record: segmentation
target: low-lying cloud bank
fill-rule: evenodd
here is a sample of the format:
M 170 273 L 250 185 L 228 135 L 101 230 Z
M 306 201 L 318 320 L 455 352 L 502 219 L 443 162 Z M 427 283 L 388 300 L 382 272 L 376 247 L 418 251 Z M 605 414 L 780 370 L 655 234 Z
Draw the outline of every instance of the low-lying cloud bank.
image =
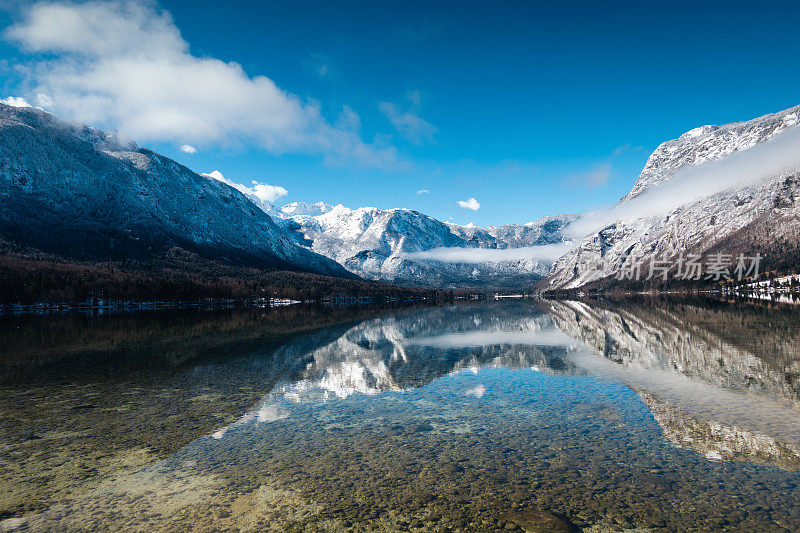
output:
M 559 243 L 539 246 L 500 249 L 470 248 L 455 247 L 451 248 L 437 248 L 425 251 L 404 253 L 400 257 L 412 260 L 429 260 L 452 263 L 477 264 L 535 260 L 551 262 L 560 257 L 570 249 L 573 244 L 567 243 Z
M 680 170 L 667 181 L 647 188 L 643 193 L 627 201 L 618 204 L 609 209 L 587 214 L 567 226 L 564 231 L 567 236 L 578 239 L 595 232 L 617 221 L 663 216 L 682 206 L 730 189 L 755 185 L 765 180 L 793 169 L 800 169 L 800 125 L 786 130 L 768 141 L 731 154 L 723 158 Z
M 558 346 L 571 346 L 576 345 L 575 339 L 554 328 L 541 329 L 543 330 L 525 332 L 511 331 L 477 331 L 446 334 L 437 336 L 413 338 L 407 339 L 404 344 L 436 347 L 443 348 L 467 348 L 479 346 L 496 345 Z
M 665 182 L 649 187 L 640 195 L 607 209 L 586 214 L 564 227 L 563 233 L 571 242 L 540 246 L 504 249 L 460 248 L 438 248 L 426 251 L 403 254 L 405 258 L 416 260 L 429 260 L 450 263 L 478 264 L 530 260 L 553 262 L 565 254 L 583 238 L 617 221 L 665 216 L 677 208 L 734 188 L 754 186 L 768 179 L 790 171 L 800 170 L 800 126 L 793 126 L 770 140 L 731 154 L 721 159 L 682 169 Z

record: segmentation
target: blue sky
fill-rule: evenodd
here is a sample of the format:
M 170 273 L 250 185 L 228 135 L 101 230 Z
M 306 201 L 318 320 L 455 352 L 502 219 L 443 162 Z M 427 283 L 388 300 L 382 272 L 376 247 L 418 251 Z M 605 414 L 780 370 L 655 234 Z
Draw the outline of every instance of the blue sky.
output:
M 21 96 L 62 116 L 129 132 L 136 140 L 201 172 L 220 170 L 228 179 L 248 185 L 254 180 L 288 190 L 276 203 L 302 201 L 413 208 L 444 220 L 483 225 L 530 221 L 547 214 L 583 211 L 612 204 L 629 190 L 649 154 L 657 145 L 699 125 L 744 120 L 800 104 L 800 2 L 593 2 L 433 3 L 411 2 L 165 2 L 140 4 L 137 12 L 121 4 L 49 4 L 64 9 L 32 11 L 28 3 L 6 3 L 0 22 L 6 28 L 0 54 L 5 70 L 0 96 Z M 458 206 L 472 197 L 481 207 L 475 210 Z M 198 149 L 193 155 L 178 149 L 186 143 Z M 118 81 L 135 72 L 128 84 Z

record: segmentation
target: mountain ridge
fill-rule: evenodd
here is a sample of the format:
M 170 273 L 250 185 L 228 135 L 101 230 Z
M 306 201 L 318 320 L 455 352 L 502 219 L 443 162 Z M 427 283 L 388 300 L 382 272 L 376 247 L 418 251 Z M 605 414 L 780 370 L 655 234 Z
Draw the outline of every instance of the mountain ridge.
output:
M 296 245 L 265 215 L 234 189 L 204 178 L 174 161 L 121 138 L 117 132 L 106 132 L 60 120 L 41 110 L 0 105 L 0 236 L 7 240 L 66 257 L 91 260 L 126 259 L 142 260 L 160 257 L 176 246 L 207 258 L 265 268 L 304 271 L 349 278 L 354 277 L 334 262 Z
M 613 208 L 620 216 L 591 231 L 554 264 L 548 278 L 538 286 L 545 291 L 575 291 L 586 287 L 607 289 L 622 287 L 633 290 L 637 284 L 627 280 L 617 280 L 620 265 L 637 261 L 643 264 L 643 280 L 648 274 L 647 267 L 658 258 L 694 254 L 702 256 L 720 253 L 735 256 L 740 253 L 750 257 L 760 254 L 765 258 L 760 269 L 796 270 L 800 264 L 800 165 L 791 162 L 786 168 L 761 179 L 747 180 L 711 191 L 706 195 L 671 203 L 667 199 L 665 213 L 637 213 L 636 202 L 655 204 L 654 196 L 687 172 L 715 171 L 710 165 L 724 163 L 727 157 L 737 155 L 741 164 L 746 154 L 772 140 L 784 139 L 781 134 L 790 130 L 795 133 L 800 120 L 800 105 L 753 119 L 720 126 L 702 126 L 660 145 L 652 154 L 633 187 Z M 678 282 L 672 270 L 666 285 Z M 721 177 L 730 179 L 730 163 Z M 743 165 L 743 172 L 759 173 Z M 652 288 L 661 280 L 647 284 Z
M 297 243 L 338 262 L 351 272 L 367 279 L 417 286 L 436 286 L 450 288 L 478 287 L 489 288 L 503 287 L 512 288 L 526 287 L 545 277 L 551 267 L 548 261 L 533 258 L 487 263 L 454 263 L 430 259 L 416 259 L 413 254 L 442 248 L 481 249 L 508 249 L 561 243 L 564 239 L 561 231 L 576 215 L 551 215 L 527 224 L 509 224 L 484 228 L 459 225 L 441 221 L 413 209 L 363 207 L 352 209 L 341 205 L 292 203 L 280 208 L 260 202 L 260 206 L 291 234 Z
M 543 290 L 572 290 L 597 285 L 614 286 L 615 268 L 631 257 L 650 259 L 669 253 L 758 253 L 758 247 L 771 256 L 765 266 L 795 270 L 800 262 L 800 165 L 674 205 L 664 213 L 637 213 L 636 203 L 655 198 L 686 173 L 769 144 L 800 124 L 800 105 L 750 120 L 718 126 L 701 126 L 663 143 L 652 153 L 632 188 L 616 205 L 617 219 L 589 232 L 555 262 L 530 254 L 471 254 L 471 250 L 499 251 L 563 244 L 575 238 L 573 229 L 595 215 L 553 214 L 528 223 L 481 227 L 443 222 L 413 209 L 362 207 L 353 209 L 337 204 L 294 202 L 279 207 L 262 200 L 246 188 L 224 178 L 218 171 L 202 175 L 117 133 L 60 120 L 43 110 L 0 105 L 0 239 L 6 248 L 17 246 L 82 261 L 161 261 L 166 258 L 197 256 L 204 261 L 271 270 L 291 270 L 353 279 L 360 278 L 412 287 L 500 289 L 519 289 L 536 285 Z M 458 257 L 445 257 L 440 251 L 459 250 Z M 602 263 L 600 270 L 585 267 Z

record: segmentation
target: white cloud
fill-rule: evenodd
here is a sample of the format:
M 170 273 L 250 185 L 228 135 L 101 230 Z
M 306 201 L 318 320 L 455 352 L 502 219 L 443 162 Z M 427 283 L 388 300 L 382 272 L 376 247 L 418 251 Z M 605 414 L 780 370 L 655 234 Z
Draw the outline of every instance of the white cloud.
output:
M 420 94 L 416 91 L 412 91 L 407 94 L 407 98 L 411 103 L 409 109 L 404 111 L 397 105 L 387 102 L 380 103 L 379 107 L 382 113 L 386 116 L 397 131 L 405 138 L 415 144 L 421 145 L 425 142 L 434 142 L 434 136 L 437 131 L 436 127 L 420 117 L 418 113 L 420 105 Z
M 470 197 L 467 201 L 458 201 L 458 205 L 462 208 L 471 210 L 476 211 L 480 208 L 480 204 L 474 197 Z
M 191 145 L 185 144 L 180 147 L 180 150 L 185 153 L 192 154 L 193 154 L 197 153 L 197 149 L 193 146 Z
M 47 94 L 43 93 L 38 93 L 37 96 L 37 101 L 39 105 L 45 108 L 49 108 L 53 106 L 53 102 L 52 100 Z
M 467 396 L 473 396 L 479 399 L 483 397 L 486 391 L 486 387 L 481 384 L 466 390 L 464 394 Z
M 199 175 L 222 182 L 240 191 L 246 196 L 260 200 L 262 202 L 271 203 L 284 196 L 288 195 L 288 190 L 283 187 L 270 185 L 265 183 L 260 183 L 252 179 L 252 187 L 248 187 L 244 185 L 234 182 L 225 177 L 220 171 L 215 170 L 208 173 L 202 173 Z
M 770 140 L 731 154 L 719 160 L 708 162 L 680 170 L 667 181 L 648 188 L 641 194 L 630 200 L 620 203 L 609 209 L 587 214 L 567 226 L 563 232 L 572 237 L 579 238 L 599 230 L 618 220 L 625 220 L 664 215 L 679 207 L 723 191 L 736 187 L 755 185 L 767 178 L 779 175 L 789 169 L 800 169 L 800 125 L 787 130 Z
M 9 106 L 22 108 L 27 107 L 33 107 L 25 98 L 21 97 L 10 96 L 4 99 L 0 99 L 0 103 L 4 104 Z
M 604 163 L 589 171 L 576 174 L 568 177 L 564 180 L 565 184 L 576 187 L 589 188 L 598 188 L 606 185 L 611 175 L 611 165 L 608 163 Z
M 421 189 L 416 192 L 417 195 L 423 195 L 428 194 L 431 192 L 427 189 Z
M 400 257 L 413 260 L 429 260 L 450 263 L 472 264 L 493 263 L 533 260 L 553 262 L 563 255 L 573 246 L 569 243 L 559 243 L 539 246 L 497 249 L 452 247 L 448 248 L 437 248 L 425 251 L 400 254 Z
M 271 203 L 280 198 L 288 195 L 288 191 L 283 187 L 270 185 L 263 183 L 259 183 L 254 180 L 252 182 L 253 186 L 251 190 L 256 197 L 265 202 Z
M 319 104 L 304 101 L 280 88 L 266 76 L 249 76 L 237 63 L 193 55 L 169 14 L 148 2 L 112 1 L 77 3 L 62 1 L 36 3 L 28 7 L 23 19 L 6 30 L 4 37 L 37 54 L 32 65 L 26 65 L 33 91 L 48 95 L 53 113 L 98 126 L 119 129 L 142 141 L 188 142 L 194 145 L 244 143 L 258 146 L 274 153 L 304 153 L 322 155 L 328 163 L 352 162 L 366 166 L 391 167 L 399 164 L 396 149 L 379 140 L 367 144 L 358 132 L 331 124 L 322 115 Z

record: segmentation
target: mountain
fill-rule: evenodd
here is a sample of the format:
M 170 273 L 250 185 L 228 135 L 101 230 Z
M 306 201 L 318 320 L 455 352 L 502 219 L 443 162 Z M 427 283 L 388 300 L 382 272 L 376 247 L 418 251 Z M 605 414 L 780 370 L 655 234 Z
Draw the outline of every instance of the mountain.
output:
M 800 121 L 800 106 L 747 121 L 718 126 L 702 126 L 660 145 L 651 155 L 632 189 L 611 211 L 618 214 L 613 221 L 608 221 L 593 229 L 572 249 L 555 263 L 546 281 L 539 285 L 547 291 L 618 285 L 614 279 L 618 265 L 635 257 L 644 261 L 643 276 L 648 275 L 649 262 L 655 258 L 676 257 L 679 253 L 700 255 L 705 258 L 714 253 L 755 255 L 760 252 L 764 259 L 760 270 L 792 271 L 800 262 L 800 169 L 796 162 L 779 169 L 778 141 L 798 155 L 797 126 Z M 717 182 L 716 189 L 710 188 L 702 195 L 703 187 Z M 686 192 L 685 202 L 673 200 Z M 662 211 L 657 208 L 659 204 L 669 206 Z M 784 133 L 791 137 L 791 145 Z
M 549 216 L 527 224 L 512 224 L 483 228 L 446 223 L 411 209 L 381 209 L 370 207 L 351 209 L 340 205 L 293 203 L 277 208 L 251 198 L 260 207 L 272 216 L 301 245 L 338 262 L 351 272 L 365 278 L 407 285 L 445 287 L 526 287 L 545 277 L 552 266 L 547 261 L 531 259 L 486 263 L 454 263 L 410 257 L 406 254 L 444 248 L 470 248 L 503 249 L 563 243 L 562 228 L 574 219 L 574 215 Z
M 276 386 L 236 422 L 212 434 L 221 439 L 233 428 L 252 423 L 268 423 L 288 417 L 287 404 L 294 405 L 361 394 L 378 394 L 389 391 L 412 391 L 444 376 L 491 367 L 529 369 L 561 376 L 606 379 L 623 383 L 639 394 L 670 441 L 716 460 L 741 460 L 796 470 L 800 467 L 799 418 L 796 411 L 800 396 L 795 349 L 800 338 L 796 328 L 799 310 L 791 305 L 771 310 L 775 323 L 765 330 L 760 306 L 732 305 L 722 301 L 673 299 L 658 308 L 639 299 L 616 302 L 605 298 L 601 303 L 569 301 L 510 302 L 409 309 L 309 333 L 278 346 L 259 372 L 285 377 Z M 484 391 L 473 389 L 472 394 L 481 396 Z
M 800 335 L 796 326 L 800 313 L 795 305 L 770 307 L 770 327 L 764 327 L 763 306 L 748 306 L 707 299 L 669 299 L 654 305 L 639 298 L 619 301 L 605 298 L 601 301 L 550 301 L 544 304 L 559 330 L 580 341 L 597 358 L 583 361 L 583 367 L 595 362 L 593 375 L 603 373 L 620 378 L 643 399 L 668 438 L 681 446 L 694 449 L 713 459 L 749 461 L 797 470 L 800 465 L 800 444 L 798 440 L 796 408 L 800 403 L 800 385 L 796 378 L 800 369 L 796 356 Z
M 454 305 L 401 311 L 377 318 L 362 320 L 346 328 L 326 328 L 292 340 L 278 347 L 269 360 L 283 366 L 285 379 L 236 422 L 217 431 L 211 436 L 218 439 L 224 437 L 232 428 L 253 422 L 264 423 L 286 418 L 288 414 L 279 404 L 285 398 L 296 404 L 322 398 L 344 398 L 356 394 L 377 394 L 389 391 L 410 391 L 426 385 L 446 375 L 487 367 L 557 369 L 561 372 L 578 373 L 577 369 L 567 361 L 568 353 L 566 347 L 545 342 L 531 344 L 539 335 L 552 333 L 552 322 L 549 317 L 527 303 L 475 305 Z M 441 345 L 442 338 L 471 334 L 507 336 L 510 331 L 515 341 L 511 344 L 501 341 L 496 344 L 476 345 L 472 339 L 460 346 Z
M 256 269 L 297 271 L 420 287 L 521 288 L 537 283 L 547 291 L 616 285 L 617 266 L 634 256 L 642 261 L 644 274 L 652 259 L 686 254 L 762 254 L 762 269 L 792 271 L 800 262 L 800 164 L 780 169 L 774 163 L 777 144 L 800 131 L 800 106 L 745 122 L 697 128 L 659 146 L 652 154 L 631 191 L 603 217 L 596 214 L 547 216 L 534 222 L 481 228 L 447 223 L 410 209 L 347 208 L 341 205 L 291 203 L 279 208 L 263 201 L 216 173 L 201 175 L 157 153 L 142 148 L 117 134 L 59 120 L 40 109 L 0 106 L 0 248 L 39 252 L 82 262 L 135 261 L 142 263 L 180 257 L 183 265 L 201 260 Z M 603 221 L 583 233 L 576 246 L 555 262 L 512 254 L 493 256 L 490 261 L 476 257 L 443 258 L 442 250 L 503 250 L 565 243 L 592 219 Z M 718 188 L 699 194 L 691 173 L 717 173 Z M 724 174 L 742 174 L 743 180 L 726 184 Z
M 41 110 L 0 105 L 0 238 L 5 244 L 76 260 L 99 261 L 117 260 L 146 262 L 183 252 L 223 264 L 243 265 L 268 270 L 290 270 L 353 278 L 351 274 L 333 261 L 298 245 L 262 211 L 258 209 L 240 192 L 218 181 L 208 179 L 157 153 L 138 147 L 115 132 L 106 132 L 60 120 Z

